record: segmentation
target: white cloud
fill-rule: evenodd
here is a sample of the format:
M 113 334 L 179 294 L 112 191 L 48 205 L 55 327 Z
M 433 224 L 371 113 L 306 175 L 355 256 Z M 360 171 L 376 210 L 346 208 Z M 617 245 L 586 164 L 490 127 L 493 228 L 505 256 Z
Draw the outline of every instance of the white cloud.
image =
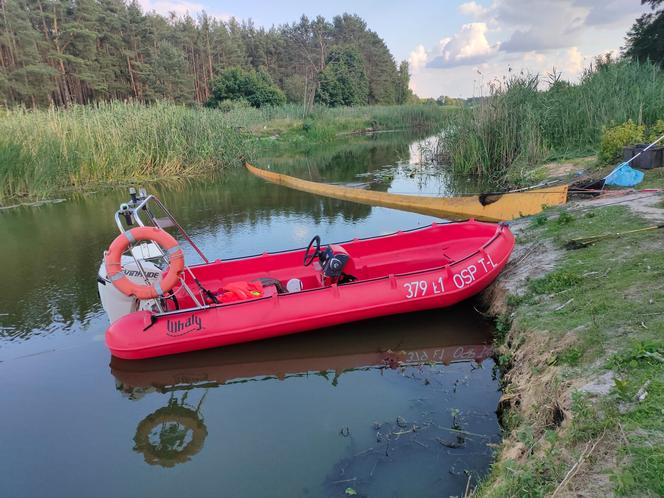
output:
M 574 0 L 531 0 L 527 2 L 523 0 L 498 0 L 494 6 L 493 11 L 496 21 L 506 30 L 512 30 L 511 36 L 501 44 L 501 50 L 509 52 L 525 52 L 535 50 L 547 50 L 559 48 L 566 48 L 574 45 L 578 42 L 587 12 L 586 8 L 574 5 Z
M 558 29 L 559 33 L 565 30 L 565 25 L 584 19 L 587 14 L 587 8 L 575 5 L 575 0 L 496 0 L 491 8 L 491 14 L 500 24 L 515 27 L 527 27 L 531 28 L 537 26 L 548 30 Z
M 408 61 L 409 63 L 409 68 L 413 71 L 418 71 L 425 66 L 428 59 L 428 55 L 425 48 L 421 43 L 410 53 Z
M 524 52 L 538 50 L 547 50 L 572 46 L 578 41 L 578 32 L 571 32 L 566 35 L 561 36 L 561 33 L 550 30 L 546 30 L 535 28 L 524 30 L 517 30 L 513 32 L 509 39 L 500 44 L 500 49 L 507 52 Z
M 411 80 L 419 95 L 436 97 L 442 94 L 453 96 L 474 96 L 486 94 L 486 83 L 506 75 L 508 71 L 547 74 L 555 70 L 562 73 L 562 78 L 574 81 L 582 74 L 583 70 L 597 55 L 613 51 L 624 43 L 625 35 L 637 17 L 650 9 L 636 0 L 459 0 L 458 11 L 475 22 L 460 27 L 456 34 L 440 33 L 441 41 L 436 48 L 426 51 L 418 47 L 419 52 L 427 55 L 420 58 L 419 71 L 414 72 Z M 422 68 L 422 60 L 427 62 Z
M 541 51 L 572 47 L 578 45 L 585 34 L 593 30 L 605 31 L 614 28 L 627 26 L 647 8 L 635 0 L 493 0 L 491 4 L 485 5 L 472 0 L 458 5 L 458 11 L 462 14 L 484 22 L 494 34 L 505 33 L 499 49 L 506 52 L 523 53 L 535 50 Z
M 490 10 L 490 9 L 475 2 L 476 1 L 471 1 L 459 5 L 458 10 L 461 14 L 475 18 L 483 18 Z
M 516 54 L 510 58 L 510 64 L 515 70 L 546 75 L 553 72 L 561 73 L 564 80 L 572 81 L 576 80 L 583 70 L 590 62 L 589 58 L 584 55 L 578 47 L 574 46 L 570 48 L 550 51 L 544 53 L 535 51 L 520 54 Z
M 570 75 L 574 76 L 578 76 L 586 65 L 586 59 L 577 47 L 571 47 L 566 53 L 567 59 L 562 67 L 563 71 L 567 72 Z
M 461 30 L 451 37 L 443 38 L 439 43 L 438 55 L 434 57 L 428 62 L 427 67 L 432 68 L 445 68 L 457 66 L 477 64 L 486 61 L 496 50 L 496 46 L 491 46 L 486 37 L 488 29 L 487 24 L 483 22 L 476 22 L 462 25 Z
M 145 12 L 155 12 L 162 15 L 167 16 L 172 12 L 179 16 L 184 16 L 188 14 L 194 16 L 204 11 L 210 16 L 225 21 L 229 20 L 232 16 L 228 13 L 209 9 L 202 4 L 185 0 L 138 0 L 139 4 Z
M 565 49 L 552 50 L 545 53 L 534 51 L 522 53 L 498 53 L 495 58 L 477 65 L 458 66 L 451 69 L 426 68 L 414 74 L 411 80 L 413 90 L 421 97 L 437 97 L 442 95 L 467 97 L 489 95 L 489 84 L 500 80 L 510 72 L 515 73 L 521 72 L 542 75 L 542 81 L 546 82 L 548 74 L 554 71 L 561 73 L 564 80 L 575 81 L 581 75 L 583 70 L 590 62 L 591 58 L 585 55 L 577 46 Z

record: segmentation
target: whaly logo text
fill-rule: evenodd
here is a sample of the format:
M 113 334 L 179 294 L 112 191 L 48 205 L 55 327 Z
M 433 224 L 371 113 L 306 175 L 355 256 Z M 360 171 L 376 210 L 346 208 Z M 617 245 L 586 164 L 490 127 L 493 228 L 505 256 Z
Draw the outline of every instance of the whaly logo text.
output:
M 166 325 L 167 331 L 167 335 L 176 336 L 183 335 L 191 332 L 203 330 L 202 321 L 200 317 L 193 314 L 187 319 L 174 320 L 168 319 Z

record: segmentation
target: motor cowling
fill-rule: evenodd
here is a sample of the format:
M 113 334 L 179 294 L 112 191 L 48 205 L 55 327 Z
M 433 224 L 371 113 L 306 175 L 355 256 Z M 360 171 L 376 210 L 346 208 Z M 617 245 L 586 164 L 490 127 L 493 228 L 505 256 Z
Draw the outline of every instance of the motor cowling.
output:
M 102 261 L 99 270 L 97 278 L 98 284 L 98 290 L 103 309 L 107 314 L 111 323 L 128 314 L 140 310 L 152 310 L 156 305 L 155 299 L 139 300 L 133 296 L 127 296 L 116 288 L 108 278 L 104 261 Z M 129 280 L 137 284 L 145 284 L 145 281 L 134 259 L 130 256 L 123 255 L 121 260 L 124 273 Z M 159 282 L 162 276 L 162 270 L 152 262 L 143 259 L 139 259 L 150 285 Z

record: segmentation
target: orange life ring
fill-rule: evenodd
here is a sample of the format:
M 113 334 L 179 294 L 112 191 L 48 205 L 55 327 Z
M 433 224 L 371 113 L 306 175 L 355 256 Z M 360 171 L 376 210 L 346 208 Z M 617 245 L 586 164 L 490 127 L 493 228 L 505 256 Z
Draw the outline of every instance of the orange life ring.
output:
M 111 244 L 105 254 L 105 266 L 107 277 L 117 289 L 127 296 L 134 296 L 139 299 L 153 299 L 163 295 L 174 287 L 184 269 L 184 255 L 176 240 L 170 234 L 163 230 L 155 227 L 136 227 L 119 235 Z M 153 285 L 143 285 L 132 282 L 124 273 L 121 262 L 122 255 L 128 248 L 130 244 L 138 241 L 149 241 L 158 244 L 165 252 L 169 259 L 169 268 L 161 275 L 161 280 Z

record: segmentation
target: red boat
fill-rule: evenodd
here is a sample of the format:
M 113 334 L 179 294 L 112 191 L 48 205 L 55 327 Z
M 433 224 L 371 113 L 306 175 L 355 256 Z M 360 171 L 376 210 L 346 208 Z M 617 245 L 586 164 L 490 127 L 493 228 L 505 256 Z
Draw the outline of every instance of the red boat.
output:
M 434 224 L 423 228 L 366 239 L 357 239 L 321 247 L 319 236 L 314 237 L 307 248 L 222 261 L 209 262 L 159 200 L 143 193 L 140 197 L 132 193 L 132 202 L 123 205 L 116 215 L 116 221 L 122 232 L 110 247 L 99 275 L 100 296 L 112 322 L 106 334 L 106 342 L 113 355 L 125 359 L 141 359 L 258 340 L 380 316 L 450 306 L 477 294 L 495 279 L 506 264 L 514 245 L 514 238 L 507 225 L 470 221 Z M 174 225 L 204 260 L 203 264 L 186 266 L 181 248 L 164 230 Z M 154 228 L 146 226 L 139 216 L 148 213 Z M 154 214 L 158 209 L 167 215 L 161 218 Z M 139 226 L 125 231 L 126 223 Z

